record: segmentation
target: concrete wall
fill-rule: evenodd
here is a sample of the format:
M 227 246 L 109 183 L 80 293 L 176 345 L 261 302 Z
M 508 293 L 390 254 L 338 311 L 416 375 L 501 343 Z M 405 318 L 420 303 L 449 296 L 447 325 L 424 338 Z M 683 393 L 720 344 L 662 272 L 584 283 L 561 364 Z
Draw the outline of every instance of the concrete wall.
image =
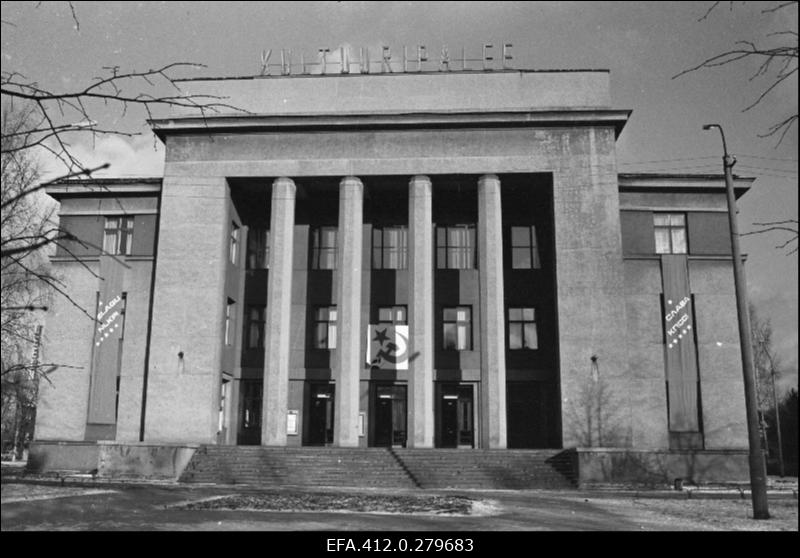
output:
M 196 80 L 181 82 L 181 90 L 189 94 L 224 95 L 227 103 L 255 114 L 288 115 L 302 113 L 343 113 L 350 112 L 495 110 L 522 109 L 610 107 L 609 74 L 607 70 L 592 71 L 528 72 L 519 71 L 503 72 L 399 74 L 345 75 L 270 77 L 217 80 Z M 238 115 L 242 112 L 229 112 Z
M 222 342 L 224 338 L 225 278 L 229 238 L 228 186 L 224 176 L 184 177 L 167 164 L 163 183 L 159 241 L 152 328 L 145 439 L 152 442 L 185 441 L 214 443 L 216 439 Z
M 195 453 L 197 446 L 191 445 L 158 445 L 148 444 L 104 442 L 36 442 L 31 445 L 27 470 L 36 473 L 61 472 L 71 472 L 96 475 L 102 478 L 129 478 L 164 480 L 177 480 Z
M 123 344 L 116 440 L 128 442 L 138 441 L 140 433 L 144 367 L 147 339 L 147 331 L 150 296 L 150 286 L 152 279 L 152 257 L 141 261 L 127 261 L 131 268 L 126 271 L 123 285 L 127 295 L 124 338 Z
M 579 487 L 588 488 L 598 484 L 617 483 L 649 486 L 654 488 L 672 486 L 677 478 L 695 484 L 729 482 L 749 482 L 748 456 L 746 451 L 727 450 L 723 451 L 662 451 L 628 450 L 601 448 L 577 448 L 579 479 Z
M 61 365 L 48 374 L 49 381 L 40 381 L 35 432 L 36 440 L 83 440 L 87 421 L 89 390 L 94 328 L 94 320 L 80 309 L 85 309 L 90 316 L 94 314 L 97 302 L 97 281 L 98 261 L 84 262 L 71 261 L 56 265 L 54 270 L 65 283 L 71 286 L 71 296 L 75 305 L 62 296 L 54 296 L 43 329 L 42 353 L 40 359 L 41 363 L 54 363 Z
M 695 299 L 695 307 L 701 399 L 703 403 L 703 426 L 706 449 L 729 448 L 747 448 L 748 444 L 742 369 L 732 265 L 731 261 L 689 260 L 690 283 Z
M 627 333 L 630 382 L 624 391 L 617 395 L 627 401 L 635 418 L 632 425 L 632 448 L 669 448 L 666 380 L 660 295 L 662 291 L 660 260 L 656 259 L 625 260 L 625 309 L 627 317 Z

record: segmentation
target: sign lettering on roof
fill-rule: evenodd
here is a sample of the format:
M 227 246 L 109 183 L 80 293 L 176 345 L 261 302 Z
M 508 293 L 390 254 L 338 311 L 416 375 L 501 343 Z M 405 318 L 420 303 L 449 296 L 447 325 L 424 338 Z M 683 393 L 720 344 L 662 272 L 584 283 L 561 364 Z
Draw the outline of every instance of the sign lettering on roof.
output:
M 510 64 L 513 59 L 511 51 L 513 44 L 505 42 L 501 44 L 485 43 L 481 45 L 481 56 L 476 58 L 474 52 L 467 53 L 465 46 L 456 52 L 451 52 L 446 45 L 442 45 L 437 54 L 430 53 L 426 45 L 417 45 L 409 49 L 406 45 L 394 51 L 390 46 L 383 45 L 378 49 L 365 47 L 355 48 L 348 46 L 342 46 L 332 50 L 328 48 L 319 48 L 314 58 L 306 58 L 305 53 L 286 49 L 275 51 L 271 49 L 262 51 L 260 75 L 314 75 L 359 73 L 363 74 L 416 73 L 428 71 L 501 70 L 513 69 Z

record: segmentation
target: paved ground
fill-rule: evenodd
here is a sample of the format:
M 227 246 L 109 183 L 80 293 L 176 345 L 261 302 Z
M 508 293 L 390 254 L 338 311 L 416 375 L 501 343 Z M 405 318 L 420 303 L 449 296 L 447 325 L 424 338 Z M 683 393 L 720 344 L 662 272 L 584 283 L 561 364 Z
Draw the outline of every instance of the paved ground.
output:
M 95 483 L 78 486 L 44 485 L 4 478 L 2 486 L 2 531 L 9 531 L 273 531 L 338 531 L 340 536 L 356 531 L 383 532 L 459 532 L 465 534 L 487 531 L 798 531 L 798 504 L 796 491 L 771 492 L 769 501 L 772 518 L 765 521 L 752 521 L 752 503 L 735 491 L 697 492 L 691 500 L 685 492 L 640 493 L 530 490 L 526 491 L 455 491 L 376 490 L 331 488 L 322 492 L 351 495 L 460 496 L 473 501 L 470 514 L 400 513 L 358 513 L 341 509 L 325 511 L 271 511 L 182 509 L 183 504 L 245 493 L 270 498 L 269 493 L 306 494 L 318 492 L 300 488 L 288 488 L 263 490 L 238 486 L 205 486 Z

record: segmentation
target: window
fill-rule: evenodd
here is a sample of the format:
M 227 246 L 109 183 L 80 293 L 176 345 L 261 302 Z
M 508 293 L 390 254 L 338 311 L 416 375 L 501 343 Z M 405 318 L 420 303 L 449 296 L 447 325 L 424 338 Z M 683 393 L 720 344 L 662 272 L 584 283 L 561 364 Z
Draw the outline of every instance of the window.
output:
M 268 269 L 269 265 L 269 251 L 270 231 L 263 228 L 252 228 L 248 231 L 247 240 L 247 254 L 246 269 Z
M 443 349 L 448 350 L 472 350 L 471 307 L 443 308 Z
M 231 226 L 230 241 L 230 260 L 232 264 L 236 265 L 238 261 L 239 238 L 240 232 L 240 228 L 234 221 Z
M 475 259 L 476 233 L 474 225 L 455 225 L 437 227 L 437 269 L 475 269 Z
M 246 346 L 247 349 L 259 349 L 264 347 L 265 315 L 265 305 L 251 305 L 247 307 Z
M 541 269 L 541 264 L 538 248 L 535 226 L 511 226 L 512 269 Z
M 337 227 L 316 227 L 312 233 L 312 269 L 336 269 L 337 235 Z
M 654 213 L 654 220 L 655 239 L 656 247 L 656 253 L 661 254 L 687 254 L 686 218 L 684 213 Z
M 337 311 L 336 306 L 330 306 L 328 307 L 320 307 L 316 309 L 315 314 L 314 337 L 314 348 L 321 349 L 336 349 L 337 323 Z
M 407 269 L 407 228 L 400 226 L 393 227 L 373 228 L 373 269 Z
M 406 306 L 393 306 L 389 307 L 380 307 L 378 310 L 378 324 L 407 324 L 407 310 Z
M 530 349 L 538 349 L 538 338 L 537 327 L 534 308 L 508 308 L 508 327 L 509 335 L 508 337 L 509 349 L 513 350 Z
M 105 220 L 103 247 L 103 252 L 114 255 L 130 255 L 132 252 L 133 231 L 134 221 L 133 217 L 110 217 Z
M 227 301 L 225 317 L 225 331 L 224 335 L 225 341 L 225 345 L 229 346 L 233 344 L 234 340 L 235 324 L 234 326 L 235 314 L 235 303 L 232 299 L 228 298 Z

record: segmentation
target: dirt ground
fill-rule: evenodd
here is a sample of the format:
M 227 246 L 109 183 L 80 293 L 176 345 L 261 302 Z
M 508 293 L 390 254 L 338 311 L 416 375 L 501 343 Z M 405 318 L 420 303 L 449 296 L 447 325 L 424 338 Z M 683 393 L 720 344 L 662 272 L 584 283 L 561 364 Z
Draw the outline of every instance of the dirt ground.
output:
M 436 491 L 378 492 L 354 489 L 304 490 L 247 490 L 236 487 L 213 487 L 197 488 L 144 486 L 130 487 L 78 487 L 4 482 L 2 486 L 2 530 L 82 530 L 155 530 L 178 531 L 222 530 L 293 531 L 313 530 L 360 531 L 467 531 L 798 531 L 798 501 L 791 493 L 769 498 L 770 520 L 752 520 L 752 500 L 719 494 L 717 498 L 689 499 L 575 491 Z

